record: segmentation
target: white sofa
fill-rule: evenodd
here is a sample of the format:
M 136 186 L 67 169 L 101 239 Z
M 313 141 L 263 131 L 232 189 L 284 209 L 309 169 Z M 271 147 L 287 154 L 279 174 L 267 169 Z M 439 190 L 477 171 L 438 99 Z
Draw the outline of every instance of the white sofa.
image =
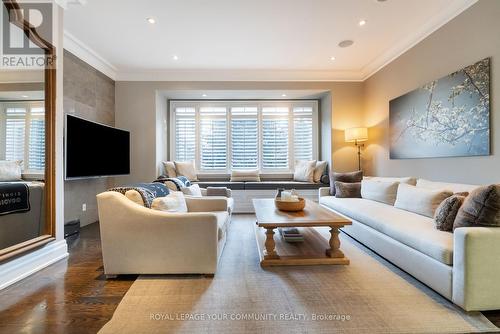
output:
M 352 220 L 353 224 L 342 229 L 345 233 L 362 243 L 467 311 L 500 310 L 500 228 L 488 227 L 472 227 L 458 228 L 452 233 L 440 231 L 435 228 L 433 219 L 378 202 L 360 198 L 337 198 L 329 195 L 329 188 L 321 188 L 319 192 L 320 204 Z M 469 191 L 477 187 L 471 185 L 444 183 L 419 180 L 417 185 L 456 192 Z
M 104 272 L 109 278 L 121 274 L 214 274 L 225 244 L 231 215 L 228 209 L 228 199 L 224 197 L 210 197 L 204 198 L 186 197 L 188 213 L 169 213 L 150 209 L 135 203 L 120 193 L 112 191 L 108 191 L 97 195 L 98 208 L 104 268 Z

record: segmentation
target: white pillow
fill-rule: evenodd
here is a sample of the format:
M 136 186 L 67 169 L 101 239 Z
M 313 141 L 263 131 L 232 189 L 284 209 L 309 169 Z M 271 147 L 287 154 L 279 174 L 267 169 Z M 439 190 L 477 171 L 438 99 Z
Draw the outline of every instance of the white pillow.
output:
M 445 199 L 453 195 L 453 192 L 449 191 L 436 190 L 418 187 L 406 184 L 400 184 L 398 188 L 397 197 L 394 206 L 397 208 L 416 213 L 428 217 L 433 218 L 436 209 Z
M 152 209 L 160 211 L 169 212 L 184 213 L 188 212 L 186 201 L 182 192 L 177 191 L 175 192 L 170 192 L 170 194 L 164 197 L 158 197 L 154 199 L 152 203 L 151 208 Z
M 175 164 L 173 161 L 164 161 L 163 164 L 168 177 L 170 178 L 174 178 L 178 176 L 177 175 Z
M 258 182 L 260 181 L 259 170 L 233 170 L 231 173 L 231 177 L 230 181 L 247 181 Z
M 297 160 L 295 163 L 294 181 L 314 182 L 314 173 L 316 165 L 316 160 Z
M 18 181 L 22 179 L 22 171 L 21 169 L 22 161 L 7 161 L 3 160 L 5 161 L 0 161 L 0 181 Z
M 416 185 L 417 181 L 418 180 L 414 177 L 384 177 L 368 176 L 364 176 L 363 179 L 375 181 L 391 182 L 395 182 L 404 183 L 412 185 Z
M 129 190 L 125 192 L 126 199 L 127 198 L 137 204 L 144 206 L 144 202 L 140 193 L 136 190 Z
M 480 186 L 478 185 L 463 184 L 455 183 L 450 183 L 430 181 L 425 179 L 418 179 L 416 185 L 418 187 L 426 188 L 430 189 L 439 190 L 447 190 L 451 191 L 455 193 L 462 192 L 471 192 Z
M 383 181 L 367 180 L 363 179 L 361 183 L 361 194 L 362 198 L 368 199 L 372 200 L 390 205 L 394 205 L 396 198 L 399 182 L 387 182 Z
M 183 176 L 187 177 L 189 181 L 198 181 L 198 180 L 194 163 L 194 161 L 182 161 L 184 162 L 179 161 L 175 161 L 175 166 L 176 172 L 178 176 Z
M 196 197 L 202 197 L 202 193 L 200 188 L 198 184 L 194 184 L 188 187 L 185 187 L 181 189 L 182 193 L 185 195 Z
M 327 161 L 317 161 L 314 171 L 314 175 L 313 178 L 315 183 L 319 183 L 321 180 L 321 178 L 325 171 L 327 165 Z

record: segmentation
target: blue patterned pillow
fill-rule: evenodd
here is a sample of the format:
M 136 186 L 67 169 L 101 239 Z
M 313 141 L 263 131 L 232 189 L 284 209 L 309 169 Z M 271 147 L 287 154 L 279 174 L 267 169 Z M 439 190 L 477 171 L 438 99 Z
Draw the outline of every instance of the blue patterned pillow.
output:
M 116 187 L 108 190 L 111 191 L 115 191 L 121 193 L 125 195 L 126 192 L 130 190 L 136 190 L 141 196 L 145 207 L 150 208 L 153 201 L 156 197 L 166 197 L 169 193 L 169 189 L 164 184 L 158 183 L 139 183 L 131 185 Z

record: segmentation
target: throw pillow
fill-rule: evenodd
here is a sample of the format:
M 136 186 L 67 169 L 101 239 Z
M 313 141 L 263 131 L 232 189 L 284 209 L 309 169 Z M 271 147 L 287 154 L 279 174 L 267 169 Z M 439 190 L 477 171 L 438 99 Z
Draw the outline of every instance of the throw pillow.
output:
M 495 185 L 483 186 L 472 191 L 465 199 L 463 204 L 459 210 L 456 219 L 455 218 L 453 229 L 461 227 L 474 226 L 500 226 L 500 184 L 493 184 Z
M 466 197 L 455 194 L 445 199 L 437 208 L 435 212 L 434 219 L 436 226 L 437 230 L 452 232 L 455 219 L 459 210 L 463 203 Z
M 450 191 L 446 191 L 423 188 L 401 183 L 398 187 L 396 200 L 394 204 L 395 207 L 401 209 L 432 218 L 438 206 L 447 198 L 454 194 Z
M 241 182 L 245 181 L 256 182 L 260 182 L 259 170 L 234 170 L 231 172 L 231 176 L 230 181 L 235 182 Z
M 363 172 L 361 171 L 354 171 L 356 172 L 339 173 L 335 172 L 331 172 L 330 175 L 330 195 L 334 196 L 335 194 L 335 181 L 337 181 L 347 183 L 352 183 L 361 182 L 363 178 Z
M 317 183 L 321 182 L 321 178 L 324 174 L 326 169 L 327 163 L 327 161 L 317 161 L 316 164 L 314 171 L 313 179 L 315 183 Z
M 170 178 L 174 178 L 178 176 L 177 175 L 175 164 L 173 161 L 164 161 L 163 164 L 168 177 Z
M 141 206 L 145 206 L 144 203 L 143 199 L 140 193 L 136 190 L 129 190 L 125 192 L 125 194 L 126 198 Z
M 375 181 L 392 182 L 398 182 L 402 184 L 403 183 L 412 185 L 416 185 L 417 181 L 418 180 L 414 177 L 390 177 L 370 176 L 364 176 L 363 179 Z
M 198 184 L 195 184 L 188 187 L 185 187 L 181 189 L 182 193 L 185 195 L 196 197 L 202 197 L 202 193 L 200 188 Z
M 189 181 L 198 181 L 198 180 L 194 163 L 194 161 L 182 161 L 184 162 L 178 161 L 174 161 L 175 164 L 177 175 L 181 175 L 187 177 Z
M 294 181 L 314 182 L 314 173 L 316 165 L 317 160 L 297 160 L 295 163 Z
M 361 198 L 361 184 L 360 182 L 352 183 L 346 183 L 338 181 L 335 181 L 335 197 L 338 198 Z
M 22 179 L 22 171 L 21 169 L 22 161 L 0 161 L 0 181 L 18 181 Z
M 159 197 L 154 199 L 151 206 L 152 209 L 167 212 L 185 213 L 188 212 L 186 201 L 182 192 L 171 192 L 170 194 L 164 197 Z
M 362 198 L 368 199 L 383 203 L 390 205 L 394 205 L 395 202 L 399 184 L 399 182 L 373 181 L 375 180 L 361 180 L 361 194 Z

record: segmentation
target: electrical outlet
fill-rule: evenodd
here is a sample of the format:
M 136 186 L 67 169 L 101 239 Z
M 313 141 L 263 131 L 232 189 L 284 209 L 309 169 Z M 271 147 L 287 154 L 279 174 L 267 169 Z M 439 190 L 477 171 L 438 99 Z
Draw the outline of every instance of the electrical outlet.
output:
M 87 206 L 85 202 L 83 205 L 82 203 L 82 211 L 84 211 L 84 212 L 87 210 Z

